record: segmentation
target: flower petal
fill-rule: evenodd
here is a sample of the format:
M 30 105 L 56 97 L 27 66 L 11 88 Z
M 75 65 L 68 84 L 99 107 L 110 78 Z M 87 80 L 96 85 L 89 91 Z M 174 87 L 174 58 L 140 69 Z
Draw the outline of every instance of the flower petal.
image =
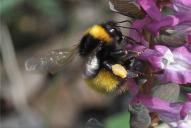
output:
M 140 5 L 152 19 L 159 21 L 161 18 L 162 17 L 159 9 L 156 4 L 156 1 L 154 0 L 138 0 L 138 2 Z
M 127 79 L 128 87 L 130 92 L 132 96 L 134 96 L 138 93 L 139 89 L 138 86 L 133 79 Z
M 173 7 L 176 12 L 187 12 L 191 11 L 191 1 L 189 0 L 175 0 L 171 1 L 173 2 Z
M 167 82 L 171 82 L 179 84 L 182 84 L 191 83 L 191 60 L 191 52 L 190 52 L 184 47 L 180 47 L 173 50 L 170 50 L 168 47 L 160 45 L 155 46 L 155 48 L 157 51 L 161 53 L 161 56 L 151 56 L 148 60 L 154 68 L 158 68 L 165 71 L 164 72 L 160 77 L 162 79 L 166 81 Z
M 149 45 L 149 43 L 147 42 L 142 34 L 132 29 L 132 30 L 129 31 L 129 35 L 127 35 L 136 41 L 142 43 L 143 45 L 148 47 Z M 134 28 L 138 30 L 139 31 L 143 28 L 145 28 L 143 27 L 151 22 L 151 20 L 148 16 L 144 16 L 146 17 L 140 20 L 135 20 L 132 26 L 132 28 Z
M 169 26 L 173 26 L 177 25 L 180 21 L 179 17 L 174 16 L 170 15 L 172 16 L 165 16 L 159 21 L 153 22 L 147 25 L 147 29 L 151 31 L 152 32 L 157 33 L 160 29 L 160 28 Z
M 189 101 L 185 103 L 182 108 L 181 113 L 182 118 L 185 118 L 187 114 L 191 111 L 191 101 Z
M 181 119 L 180 114 L 181 108 L 182 110 L 182 105 L 178 103 L 176 104 L 173 103 L 171 104 L 165 101 L 155 97 L 152 97 L 141 95 L 137 96 L 133 101 L 133 103 L 137 103 L 137 102 L 142 104 L 147 107 L 150 111 L 158 113 L 158 114 L 162 120 L 166 122 L 170 122 L 177 121 Z

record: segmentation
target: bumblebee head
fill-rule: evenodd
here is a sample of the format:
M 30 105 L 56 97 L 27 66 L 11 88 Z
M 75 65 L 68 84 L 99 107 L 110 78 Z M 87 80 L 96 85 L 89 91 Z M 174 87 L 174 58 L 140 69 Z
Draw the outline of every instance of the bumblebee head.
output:
M 110 36 L 114 39 L 115 42 L 120 43 L 122 40 L 122 34 L 119 28 L 118 26 L 117 28 L 117 23 L 116 23 L 112 21 L 109 21 L 101 25 L 106 29 L 106 30 Z

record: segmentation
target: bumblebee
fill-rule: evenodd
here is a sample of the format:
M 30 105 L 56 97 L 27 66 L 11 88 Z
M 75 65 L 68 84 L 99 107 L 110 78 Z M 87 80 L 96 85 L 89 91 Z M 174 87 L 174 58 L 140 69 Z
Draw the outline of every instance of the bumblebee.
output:
M 125 79 L 138 77 L 138 73 L 128 70 L 132 59 L 139 54 L 136 52 L 124 50 L 121 46 L 121 44 L 123 37 L 119 27 L 116 22 L 110 21 L 105 23 L 101 24 L 94 25 L 87 30 L 81 40 L 79 44 L 74 47 L 70 49 L 62 49 L 54 50 L 50 51 L 48 55 L 43 56 L 39 57 L 32 57 L 26 61 L 25 66 L 28 71 L 41 70 L 47 70 L 51 72 L 60 68 L 62 68 L 72 60 L 78 54 L 85 61 L 84 78 L 87 84 L 92 88 L 100 92 L 107 93 L 113 92 L 120 87 Z M 132 43 L 133 41 L 130 37 L 127 41 Z

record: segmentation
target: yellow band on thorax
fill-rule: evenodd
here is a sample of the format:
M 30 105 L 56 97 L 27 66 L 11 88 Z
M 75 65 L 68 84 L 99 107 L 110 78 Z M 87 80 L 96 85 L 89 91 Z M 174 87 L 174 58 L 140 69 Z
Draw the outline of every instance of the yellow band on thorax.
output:
M 98 25 L 94 25 L 92 28 L 88 29 L 88 32 L 86 33 L 88 33 L 92 36 L 97 39 L 100 39 L 106 42 L 107 43 L 111 43 L 112 42 L 112 38 L 102 26 Z

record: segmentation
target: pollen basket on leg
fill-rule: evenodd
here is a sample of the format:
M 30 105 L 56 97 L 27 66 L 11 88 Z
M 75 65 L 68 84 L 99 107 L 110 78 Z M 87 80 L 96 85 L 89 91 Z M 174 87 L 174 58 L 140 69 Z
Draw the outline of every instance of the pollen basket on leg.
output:
M 94 25 L 93 27 L 89 29 L 89 32 L 94 38 L 103 40 L 104 41 L 107 43 L 111 43 L 112 42 L 112 38 L 103 27 L 98 25 Z

